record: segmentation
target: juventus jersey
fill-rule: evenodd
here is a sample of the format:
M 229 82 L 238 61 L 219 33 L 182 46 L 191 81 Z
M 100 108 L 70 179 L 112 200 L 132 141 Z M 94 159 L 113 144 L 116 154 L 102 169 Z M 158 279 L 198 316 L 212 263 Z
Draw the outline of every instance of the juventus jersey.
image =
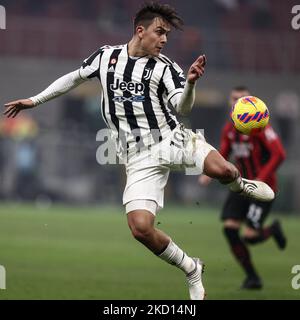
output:
M 127 151 L 159 142 L 171 133 L 178 123 L 177 119 L 171 112 L 168 103 L 174 106 L 176 100 L 175 96 L 182 93 L 185 83 L 185 78 L 182 70 L 175 62 L 160 54 L 158 57 L 146 56 L 137 58 L 128 56 L 128 44 L 117 46 L 103 46 L 84 61 L 79 71 L 81 79 L 89 79 L 97 77 L 99 79 L 102 93 L 101 105 L 102 115 L 107 125 L 112 130 L 112 137 L 116 138 L 119 147 Z

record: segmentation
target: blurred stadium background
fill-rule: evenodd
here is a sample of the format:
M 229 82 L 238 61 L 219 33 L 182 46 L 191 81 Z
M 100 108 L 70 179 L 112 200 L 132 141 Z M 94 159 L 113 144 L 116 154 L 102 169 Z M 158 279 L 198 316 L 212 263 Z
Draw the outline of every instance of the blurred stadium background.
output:
M 100 144 L 96 139 L 97 132 L 105 126 L 100 114 L 97 82 L 90 82 L 63 96 L 12 120 L 0 117 L 0 200 L 0 240 L 0 264 L 8 266 L 8 274 L 16 281 L 18 290 L 5 293 L 6 298 L 67 298 L 68 294 L 52 290 L 48 296 L 44 287 L 40 291 L 26 278 L 42 279 L 45 274 L 35 271 L 47 263 L 47 272 L 59 272 L 51 267 L 51 262 L 80 265 L 78 259 L 90 250 L 92 265 L 88 270 L 77 268 L 61 273 L 61 279 L 72 282 L 72 274 L 79 284 L 76 290 L 85 285 L 76 278 L 82 272 L 97 275 L 97 263 L 105 263 L 99 258 L 105 239 L 103 233 L 97 237 L 95 223 L 99 223 L 99 230 L 109 237 L 113 233 L 115 225 L 122 221 L 110 246 L 127 262 L 124 267 L 128 272 L 128 283 L 144 273 L 139 269 L 150 265 L 149 272 L 162 268 L 162 277 L 171 270 L 149 256 L 131 239 L 122 213 L 121 200 L 125 179 L 124 171 L 117 165 L 100 166 L 96 160 L 96 151 Z M 271 112 L 271 123 L 280 134 L 287 152 L 287 158 L 279 171 L 280 192 L 274 208 L 285 222 L 294 240 L 281 271 L 286 272 L 284 297 L 297 297 L 288 282 L 291 265 L 299 262 L 300 238 L 295 229 L 299 223 L 300 153 L 299 145 L 300 135 L 299 119 L 300 115 L 300 30 L 293 30 L 291 9 L 298 2 L 290 0 L 232 0 L 186 1 L 168 0 L 185 20 L 185 31 L 171 34 L 165 53 L 176 61 L 186 70 L 200 53 L 205 53 L 208 59 L 205 77 L 199 81 L 195 105 L 191 117 L 182 120 L 193 129 L 204 129 L 207 140 L 218 147 L 221 128 L 229 113 L 227 96 L 231 87 L 242 84 L 248 86 L 251 92 L 266 102 Z M 6 8 L 7 30 L 0 30 L 0 104 L 16 99 L 35 95 L 60 76 L 79 67 L 83 59 L 102 45 L 126 43 L 132 35 L 132 17 L 142 1 L 134 0 L 51 0 L 0 0 L 0 4 Z M 201 246 L 201 233 L 206 224 L 211 226 L 204 232 L 216 248 L 212 263 L 218 271 L 218 256 L 230 271 L 228 275 L 242 274 L 231 257 L 222 237 L 217 215 L 227 191 L 216 183 L 206 188 L 198 187 L 196 176 L 172 173 L 166 190 L 165 199 L 166 213 L 161 213 L 163 219 L 174 221 L 174 239 L 180 237 L 182 224 L 191 232 L 199 233 L 199 244 L 194 243 L 181 234 L 182 243 L 209 254 L 210 250 Z M 88 294 L 70 295 L 75 298 L 186 298 L 183 286 L 171 296 L 167 296 L 166 286 L 151 290 L 114 293 L 117 287 L 118 271 L 106 261 L 103 272 L 116 281 L 107 283 L 105 291 Z M 279 262 L 269 244 L 256 250 L 267 270 Z M 239 298 L 235 292 L 218 292 L 219 280 L 208 274 L 215 287 L 213 298 Z M 247 295 L 244 298 L 281 298 L 273 287 L 263 294 Z M 172 215 L 173 204 L 186 216 Z M 76 257 L 70 260 L 62 254 L 70 249 Z M 136 260 L 129 254 L 130 248 L 144 259 Z M 79 219 L 76 213 L 84 214 L 90 211 L 87 220 L 91 218 L 89 226 L 84 216 Z M 80 240 L 82 248 L 77 256 L 74 247 Z M 95 235 L 85 240 L 89 228 L 93 228 Z M 77 219 L 77 225 L 72 234 L 71 224 Z M 117 263 L 106 250 L 108 261 Z M 47 247 L 55 259 L 47 258 Z M 118 246 L 125 238 L 128 245 Z M 105 278 L 97 277 L 99 286 Z M 134 262 L 127 261 L 125 251 Z M 278 270 L 272 269 L 275 280 Z M 48 275 L 48 282 L 50 286 L 53 279 Z M 86 233 L 79 231 L 81 223 Z M 131 267 L 136 273 L 130 275 Z M 107 211 L 113 216 L 108 219 Z M 227 279 L 221 286 L 226 287 Z M 42 253 L 35 256 L 32 252 Z M 49 231 L 52 222 L 53 230 Z M 57 252 L 53 249 L 57 245 Z

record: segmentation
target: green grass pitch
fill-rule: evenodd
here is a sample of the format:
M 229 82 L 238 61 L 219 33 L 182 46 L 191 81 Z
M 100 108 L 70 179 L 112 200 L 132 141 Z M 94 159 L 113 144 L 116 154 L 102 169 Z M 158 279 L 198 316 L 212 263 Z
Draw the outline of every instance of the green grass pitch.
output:
M 0 299 L 97 299 L 101 300 L 118 299 L 189 299 L 184 275 L 180 270 L 161 261 L 131 237 L 122 207 L 72 207 L 54 206 L 49 209 L 39 209 L 32 205 L 24 205 L 0 204 L 0 264 L 6 268 L 6 290 L 0 290 Z M 256 265 L 264 281 L 264 289 L 260 291 L 240 291 L 239 287 L 244 276 L 240 268 L 231 255 L 223 237 L 217 210 L 199 207 L 176 207 L 168 206 L 157 216 L 156 225 L 169 234 L 177 244 L 183 248 L 189 255 L 199 257 L 207 263 L 203 279 L 207 292 L 207 299 L 300 299 L 300 290 L 294 290 L 291 285 L 292 276 L 291 269 L 293 265 L 300 264 L 300 247 L 299 216 L 280 216 L 288 237 L 288 248 L 284 251 L 279 251 L 272 239 L 261 245 L 250 248 Z

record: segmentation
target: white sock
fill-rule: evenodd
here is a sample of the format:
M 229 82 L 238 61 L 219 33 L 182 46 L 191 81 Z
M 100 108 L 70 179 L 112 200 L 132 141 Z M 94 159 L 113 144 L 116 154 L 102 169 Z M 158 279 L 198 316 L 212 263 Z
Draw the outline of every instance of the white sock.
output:
M 228 187 L 229 185 L 229 189 L 234 192 L 239 192 L 243 190 L 244 183 L 241 176 L 240 176 L 233 181 L 227 184 Z
M 194 260 L 181 250 L 171 239 L 166 249 L 159 256 L 160 258 L 169 263 L 176 266 L 187 274 L 194 270 L 195 266 L 195 264 Z

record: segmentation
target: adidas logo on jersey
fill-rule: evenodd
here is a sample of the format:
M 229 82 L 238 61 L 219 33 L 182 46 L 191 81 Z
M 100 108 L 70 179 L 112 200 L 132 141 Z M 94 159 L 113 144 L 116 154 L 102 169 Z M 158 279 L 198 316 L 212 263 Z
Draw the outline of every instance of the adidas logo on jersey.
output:
M 108 70 L 107 72 L 112 73 L 116 72 L 115 71 L 115 70 L 114 66 L 111 66 Z

